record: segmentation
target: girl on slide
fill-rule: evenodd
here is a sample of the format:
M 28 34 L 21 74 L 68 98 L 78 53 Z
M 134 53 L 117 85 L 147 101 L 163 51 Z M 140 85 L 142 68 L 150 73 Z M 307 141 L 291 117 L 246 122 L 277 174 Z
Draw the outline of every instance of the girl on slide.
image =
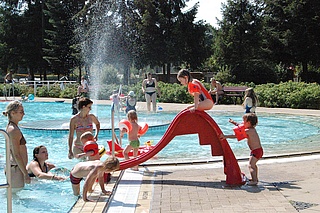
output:
M 189 86 L 188 87 L 188 91 L 193 97 L 194 95 L 194 104 L 187 107 L 192 112 L 196 110 L 202 111 L 206 110 L 210 110 L 213 107 L 214 103 L 211 96 L 207 90 L 204 86 L 199 80 L 195 79 L 194 80 L 187 69 L 182 69 L 178 72 L 177 77 L 178 81 L 183 85 Z

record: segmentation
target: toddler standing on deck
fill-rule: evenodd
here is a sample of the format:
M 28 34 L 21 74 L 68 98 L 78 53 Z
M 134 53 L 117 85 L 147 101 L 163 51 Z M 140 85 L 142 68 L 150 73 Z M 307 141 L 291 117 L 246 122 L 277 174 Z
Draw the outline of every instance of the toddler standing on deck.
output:
M 263 156 L 263 148 L 262 148 L 259 136 L 255 128 L 258 122 L 258 119 L 255 113 L 247 113 L 243 115 L 243 124 L 245 128 L 245 132 L 247 136 L 247 143 L 251 151 L 250 155 L 248 168 L 251 175 L 251 179 L 248 183 L 248 185 L 253 186 L 257 185 L 258 181 L 258 170 L 257 163 L 259 159 Z M 236 138 L 236 135 L 227 135 L 221 134 L 220 139 L 231 138 Z
M 121 139 L 124 135 L 124 133 L 128 133 L 128 137 L 129 143 L 124 150 L 123 153 L 126 160 L 129 160 L 129 156 L 128 155 L 131 150 L 133 150 L 133 155 L 135 159 L 137 157 L 140 144 L 139 137 L 138 131 L 139 132 L 142 126 L 138 125 L 137 120 L 138 120 L 136 111 L 132 110 L 130 110 L 127 114 L 128 121 L 129 121 L 132 127 L 131 131 L 127 132 L 126 132 L 126 129 L 122 129 L 120 135 Z M 138 171 L 138 165 L 133 167 L 132 166 L 132 170 Z
M 189 71 L 185 69 L 181 69 L 178 73 L 177 76 L 177 80 L 183 85 L 189 86 L 188 87 L 188 91 L 193 97 L 194 95 L 194 104 L 187 107 L 192 112 L 196 110 L 204 111 L 205 110 L 210 110 L 213 106 L 214 104 L 211 96 L 207 90 L 204 86 L 199 80 L 195 79 L 192 78 Z

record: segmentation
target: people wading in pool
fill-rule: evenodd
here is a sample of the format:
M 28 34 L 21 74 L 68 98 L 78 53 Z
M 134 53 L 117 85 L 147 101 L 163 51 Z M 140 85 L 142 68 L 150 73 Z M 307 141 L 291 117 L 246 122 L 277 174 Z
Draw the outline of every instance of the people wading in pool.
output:
M 198 80 L 197 79 L 193 79 L 189 71 L 185 69 L 181 69 L 178 73 L 177 75 L 177 79 L 182 85 L 187 86 L 188 86 L 188 91 L 193 97 L 194 95 L 194 104 L 187 107 L 192 112 L 196 110 L 204 111 L 205 110 L 209 110 L 212 108 L 214 104 L 211 96 L 207 90 L 202 83 Z
M 28 161 L 27 149 L 26 145 L 26 141 L 23 135 L 18 126 L 18 124 L 23 118 L 24 114 L 24 109 L 21 102 L 17 101 L 12 101 L 7 105 L 6 110 L 3 114 L 8 117 L 8 123 L 6 129 L 9 136 L 10 150 L 10 157 L 11 179 L 11 188 L 20 188 L 24 187 L 25 183 L 30 183 L 31 180 L 26 169 Z
M 89 132 L 93 133 L 93 124 L 94 124 L 96 128 L 95 132 L 94 137 L 96 141 L 98 140 L 98 136 L 100 129 L 100 123 L 95 115 L 91 114 L 90 113 L 91 108 L 93 103 L 89 98 L 83 97 L 84 98 L 80 98 L 78 104 L 78 108 L 79 112 L 71 118 L 69 126 L 69 135 L 68 142 L 69 150 L 68 155 L 69 159 L 71 159 L 76 155 L 82 153 L 83 153 L 83 145 L 81 141 L 80 140 L 81 135 L 85 132 L 89 131 Z M 75 139 L 74 137 L 74 132 L 76 135 Z
M 58 176 L 55 175 L 50 172 L 51 169 L 55 168 L 55 165 L 46 161 L 48 158 L 48 152 L 46 147 L 42 145 L 35 147 L 33 151 L 33 160 L 31 163 L 27 165 L 27 169 L 29 177 L 36 177 L 40 179 L 55 180 L 59 180 L 61 181 L 66 179 L 66 178 Z
M 147 73 L 147 78 L 143 80 L 142 85 L 142 90 L 145 95 L 145 97 L 147 104 L 147 110 L 150 111 L 151 109 L 151 103 L 152 101 L 153 111 L 154 112 L 156 112 L 156 105 L 157 93 L 158 91 L 158 95 L 161 96 L 157 81 L 155 78 L 152 78 L 152 74 L 151 73 Z

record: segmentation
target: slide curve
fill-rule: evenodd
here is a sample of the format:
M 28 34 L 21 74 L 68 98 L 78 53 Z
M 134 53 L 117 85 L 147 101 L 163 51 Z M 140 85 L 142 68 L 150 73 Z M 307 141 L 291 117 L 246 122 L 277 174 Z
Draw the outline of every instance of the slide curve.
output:
M 176 136 L 188 134 L 198 134 L 199 140 L 200 145 L 211 145 L 211 152 L 212 156 L 223 156 L 224 170 L 226 177 L 226 183 L 230 185 L 239 185 L 244 184 L 243 176 L 240 169 L 237 161 L 226 139 L 220 141 L 219 137 L 222 133 L 220 128 L 212 118 L 210 115 L 205 112 L 201 111 L 190 112 L 190 110 L 186 109 L 177 114 L 160 140 L 149 152 L 142 154 L 136 158 L 131 159 L 120 163 L 120 171 L 140 164 L 146 161 L 154 156 L 159 152 Z

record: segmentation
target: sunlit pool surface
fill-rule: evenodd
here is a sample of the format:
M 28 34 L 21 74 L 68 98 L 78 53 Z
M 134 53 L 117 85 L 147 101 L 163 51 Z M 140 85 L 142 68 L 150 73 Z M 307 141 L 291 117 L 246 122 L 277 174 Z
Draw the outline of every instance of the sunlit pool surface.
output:
M 261 113 L 259 116 L 259 123 L 256 128 L 260 136 L 264 149 L 265 155 L 275 155 L 287 153 L 312 151 L 319 150 L 319 127 L 318 118 L 307 116 L 277 115 L 275 116 Z M 62 182 L 43 180 L 40 181 L 34 180 L 32 184 L 27 185 L 24 189 L 15 194 L 13 200 L 13 212 L 18 212 L 31 213 L 38 212 L 48 212 L 63 213 L 68 212 L 77 199 L 72 193 L 71 184 L 69 180 Z M 55 164 L 60 168 L 64 168 L 70 170 L 78 161 L 74 159 L 70 161 L 67 156 L 68 152 L 68 131 L 60 131 L 32 130 L 21 128 L 27 141 L 27 145 L 29 156 L 29 161 L 32 161 L 32 151 L 35 146 L 44 145 L 48 148 L 49 156 L 49 161 Z M 171 162 L 208 161 L 222 158 L 220 157 L 212 157 L 211 154 L 210 146 L 199 146 L 198 135 L 184 135 L 175 137 L 162 151 L 158 153 L 156 158 L 150 159 L 145 163 L 153 163 L 158 164 Z M 58 121 L 63 125 L 67 125 L 71 116 L 71 105 L 67 103 L 51 103 L 29 102 L 24 104 L 25 111 L 26 115 L 20 123 L 23 125 L 28 125 L 33 123 L 42 122 L 49 124 L 54 121 Z M 242 113 L 237 113 L 222 111 L 215 111 L 209 113 L 217 123 L 225 134 L 232 134 L 233 125 L 227 122 L 229 118 L 241 122 Z M 147 122 L 151 127 L 153 124 L 166 123 L 174 118 L 177 112 L 168 113 L 164 112 L 155 113 L 138 112 L 139 122 Z M 92 112 L 97 115 L 103 126 L 110 126 L 110 106 L 94 104 Z M 245 140 L 238 142 L 234 139 L 228 139 L 229 143 L 237 158 L 244 157 L 248 157 L 249 151 Z M 141 144 L 151 139 L 155 145 L 160 139 L 166 130 L 166 126 L 159 128 L 154 128 L 150 127 L 149 131 L 141 138 Z M 4 138 L 0 144 L 0 179 L 1 183 L 5 182 L 4 170 L 5 160 L 4 155 L 5 151 Z M 110 131 L 103 130 L 99 135 L 99 139 L 98 143 L 107 146 L 106 141 L 111 139 Z M 0 128 L 5 129 L 7 122 L 7 117 L 1 115 L 0 122 Z M 6 189 L 0 189 L 0 200 L 6 201 Z M 124 113 L 116 114 L 115 119 L 117 125 L 119 120 L 125 118 Z M 0 212 L 6 212 L 6 205 L 0 205 Z M 4 111 L 7 103 L 0 103 L 0 109 Z M 126 137 L 123 141 L 125 146 L 128 143 Z M 60 174 L 68 176 L 68 172 Z

